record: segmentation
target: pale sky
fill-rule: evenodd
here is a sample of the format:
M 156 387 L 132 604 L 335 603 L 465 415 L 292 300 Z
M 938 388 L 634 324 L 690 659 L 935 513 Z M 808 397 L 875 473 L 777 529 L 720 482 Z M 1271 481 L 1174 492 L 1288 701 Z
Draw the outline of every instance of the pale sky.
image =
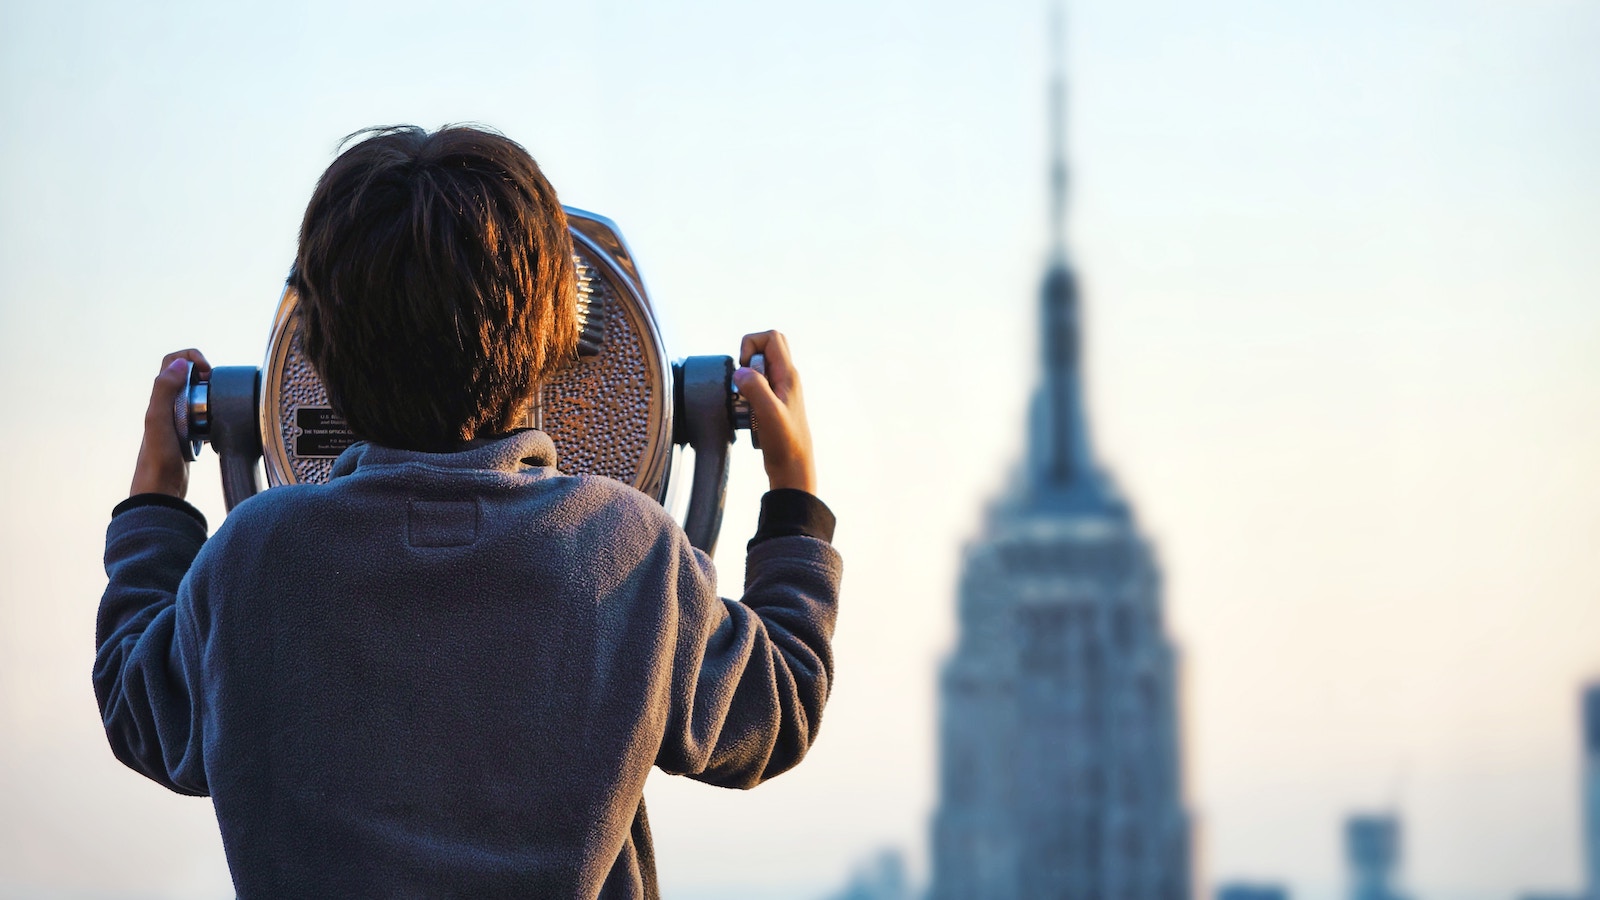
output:
M 744 331 L 786 329 L 805 373 L 826 501 L 836 510 L 847 571 L 837 643 L 838 679 L 818 745 L 800 769 L 745 795 L 654 776 L 648 798 L 667 898 L 820 897 L 879 846 L 900 846 L 922 867 L 933 794 L 936 667 L 951 644 L 957 556 L 1021 446 L 1022 407 L 1032 376 L 1034 296 L 1045 244 L 1045 0 L 452 4 L 0 3 L 0 588 L 0 898 L 227 897 L 228 882 L 209 802 L 170 794 L 113 761 L 100 731 L 89 679 L 105 520 L 127 488 L 149 381 L 164 351 L 198 345 L 218 364 L 259 364 L 305 199 L 342 135 L 371 124 L 485 121 L 529 146 L 567 203 L 613 217 L 636 250 L 675 356 L 734 351 Z M 1098 451 L 1131 497 L 1167 568 L 1169 624 L 1182 653 L 1189 802 L 1200 826 L 1201 885 L 1238 877 L 1282 881 L 1300 898 L 1327 900 L 1342 888 L 1339 820 L 1351 810 L 1393 807 L 1405 818 L 1406 884 L 1420 900 L 1488 900 L 1580 885 L 1577 690 L 1600 671 L 1600 4 L 1575 0 L 1074 0 L 1068 12 L 1073 251 L 1085 285 L 1091 415 Z M 762 479 L 748 451 L 737 457 L 720 557 L 724 593 L 737 591 Z M 209 451 L 190 494 L 216 525 L 224 514 Z

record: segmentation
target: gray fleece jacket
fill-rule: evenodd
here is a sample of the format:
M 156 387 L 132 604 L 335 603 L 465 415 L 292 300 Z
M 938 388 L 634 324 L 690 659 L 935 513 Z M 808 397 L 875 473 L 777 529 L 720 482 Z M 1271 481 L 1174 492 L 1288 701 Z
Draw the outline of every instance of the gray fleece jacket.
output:
M 651 766 L 714 784 L 746 789 L 797 764 L 815 738 L 832 677 L 831 640 L 841 571 L 825 506 L 801 493 L 808 514 L 767 515 L 749 550 L 742 602 L 718 599 L 712 565 L 657 503 L 615 480 L 559 474 L 548 437 L 528 430 L 457 453 L 429 454 L 359 444 L 342 455 L 328 484 L 275 488 L 240 504 L 208 541 L 202 516 L 181 502 L 123 504 L 109 526 L 94 681 L 111 747 L 122 761 L 177 792 L 212 796 L 239 897 L 650 897 L 657 893 L 642 791 Z

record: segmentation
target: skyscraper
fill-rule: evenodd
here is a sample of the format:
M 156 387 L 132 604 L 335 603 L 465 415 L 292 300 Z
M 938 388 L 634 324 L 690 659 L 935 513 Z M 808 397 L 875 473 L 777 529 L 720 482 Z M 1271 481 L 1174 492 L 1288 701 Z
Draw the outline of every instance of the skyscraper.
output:
M 1586 874 L 1585 893 L 1589 900 L 1600 900 L 1600 682 L 1586 687 L 1583 694 L 1582 736 L 1583 746 L 1583 802 L 1585 869 Z
M 1398 819 L 1391 815 L 1355 815 L 1346 821 L 1346 850 L 1350 873 L 1350 900 L 1404 900 L 1396 886 L 1397 872 L 1401 859 L 1400 827 Z
M 1065 245 L 1064 89 L 1058 52 L 1051 83 L 1050 252 L 1040 294 L 1039 382 L 1032 399 L 1026 459 L 1004 494 L 989 509 L 982 534 L 966 548 L 959 588 L 959 638 L 941 681 L 940 800 L 933 827 L 933 900 L 1056 898 L 1067 900 L 1188 900 L 1190 893 L 1190 825 L 1182 803 L 1174 655 L 1163 630 L 1160 570 L 1127 504 L 1092 456 L 1082 389 L 1078 287 Z

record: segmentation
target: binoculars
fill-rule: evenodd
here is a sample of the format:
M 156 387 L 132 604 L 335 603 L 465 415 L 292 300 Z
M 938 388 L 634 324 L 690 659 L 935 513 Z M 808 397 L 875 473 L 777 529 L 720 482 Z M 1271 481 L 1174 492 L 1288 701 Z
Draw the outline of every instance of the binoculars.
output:
M 734 360 L 726 356 L 693 356 L 669 363 L 655 316 L 633 258 L 614 222 L 595 214 L 565 206 L 573 248 L 578 291 L 579 355 L 539 389 L 522 425 L 541 429 L 552 438 L 563 473 L 603 475 L 624 482 L 665 504 L 675 451 L 692 448 L 694 463 L 684 528 L 692 544 L 712 554 L 721 526 L 732 444 L 739 429 L 745 429 L 759 448 L 757 424 L 733 384 Z M 335 457 L 357 440 L 328 401 L 327 391 L 302 350 L 298 294 L 286 285 L 278 307 L 264 366 L 214 367 L 205 382 L 194 377 L 176 400 L 173 421 L 186 457 L 192 459 L 208 441 L 218 456 L 227 510 L 263 489 L 262 470 L 267 487 L 329 480 Z

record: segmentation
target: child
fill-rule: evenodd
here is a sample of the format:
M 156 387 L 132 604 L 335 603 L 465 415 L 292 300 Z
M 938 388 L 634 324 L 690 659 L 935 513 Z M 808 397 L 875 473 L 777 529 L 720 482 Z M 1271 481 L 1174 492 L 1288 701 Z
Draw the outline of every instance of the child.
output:
M 208 541 L 203 516 L 183 500 L 188 476 L 170 417 L 187 365 L 209 370 L 196 350 L 168 355 L 152 391 L 130 497 L 114 510 L 104 557 L 109 581 L 99 612 L 94 683 L 112 749 L 123 762 L 178 793 L 212 796 L 238 897 L 656 897 L 654 862 L 641 793 L 650 767 L 724 786 L 748 788 L 797 764 L 814 740 L 832 677 L 831 641 L 840 575 L 831 515 L 819 500 L 800 384 L 784 338 L 775 331 L 744 337 L 739 357 L 766 353 L 767 376 L 742 367 L 735 378 L 759 418 L 770 485 L 748 553 L 743 602 L 719 600 L 712 565 L 656 502 L 609 478 L 561 475 L 550 439 L 536 430 L 511 430 L 541 380 L 575 354 L 574 280 L 566 221 L 555 194 L 528 153 L 509 139 L 472 128 L 371 130 L 333 162 L 316 187 L 303 222 L 295 271 L 304 317 L 306 352 L 360 442 L 338 459 L 328 484 L 275 487 L 239 505 Z

